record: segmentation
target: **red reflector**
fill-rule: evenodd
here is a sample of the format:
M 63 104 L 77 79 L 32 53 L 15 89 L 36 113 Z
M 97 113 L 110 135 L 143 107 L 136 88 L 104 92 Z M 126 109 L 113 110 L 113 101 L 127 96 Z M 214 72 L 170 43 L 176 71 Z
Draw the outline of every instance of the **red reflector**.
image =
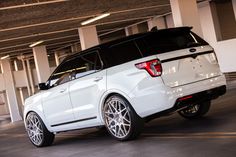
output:
M 152 60 L 136 64 L 134 65 L 139 69 L 144 69 L 153 77 L 161 76 L 162 72 L 162 69 L 161 62 L 157 59 L 153 60 Z
M 183 97 L 178 99 L 178 101 L 183 101 L 184 100 L 191 99 L 192 98 L 191 94 L 190 96 Z

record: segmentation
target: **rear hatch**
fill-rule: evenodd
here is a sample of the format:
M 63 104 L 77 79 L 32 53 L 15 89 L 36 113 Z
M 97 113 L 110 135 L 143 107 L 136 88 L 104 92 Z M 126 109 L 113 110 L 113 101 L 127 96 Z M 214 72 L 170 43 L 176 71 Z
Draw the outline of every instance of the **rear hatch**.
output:
M 222 75 L 214 52 L 211 46 L 206 42 L 194 33 L 190 31 L 192 27 L 181 27 L 183 28 L 178 28 L 163 30 L 157 32 L 151 33 L 151 35 L 144 37 L 142 43 L 139 41 L 141 44 L 145 44 L 148 48 L 146 50 L 142 50 L 144 56 L 156 54 L 158 59 L 161 61 L 162 69 L 162 74 L 161 76 L 165 85 L 171 87 L 175 87 L 185 85 L 207 79 Z
M 221 75 L 221 72 L 214 53 L 212 48 L 208 46 L 204 46 L 206 47 L 201 47 L 193 48 L 197 50 L 195 51 L 197 52 L 190 52 L 191 49 L 189 49 L 179 50 L 171 53 L 167 56 L 168 55 L 158 55 L 158 57 L 161 61 L 163 70 L 162 74 L 162 78 L 165 84 L 170 87 L 175 87 L 188 84 L 191 83 L 215 77 Z

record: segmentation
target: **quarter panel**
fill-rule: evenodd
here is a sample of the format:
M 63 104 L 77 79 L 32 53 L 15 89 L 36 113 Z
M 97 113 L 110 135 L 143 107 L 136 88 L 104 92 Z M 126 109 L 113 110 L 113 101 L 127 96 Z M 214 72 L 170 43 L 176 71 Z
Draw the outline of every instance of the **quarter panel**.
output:
M 47 127 L 49 131 L 53 131 L 50 128 L 50 126 L 47 121 L 45 117 L 43 112 L 44 112 L 42 104 L 42 96 L 43 92 L 40 92 L 36 94 L 35 95 L 30 97 L 25 100 L 24 109 L 24 122 L 26 119 L 26 117 L 29 112 L 34 112 L 38 114 L 44 123 L 46 127 Z
M 109 68 L 108 70 L 107 68 L 107 88 L 108 90 L 113 89 L 115 89 L 123 92 L 129 94 L 139 83 L 144 77 L 151 77 L 145 70 L 141 70 L 137 68 L 136 68 L 135 64 L 146 61 L 154 59 L 156 59 L 156 58 L 155 54 L 154 56 L 147 57 L 129 62 Z

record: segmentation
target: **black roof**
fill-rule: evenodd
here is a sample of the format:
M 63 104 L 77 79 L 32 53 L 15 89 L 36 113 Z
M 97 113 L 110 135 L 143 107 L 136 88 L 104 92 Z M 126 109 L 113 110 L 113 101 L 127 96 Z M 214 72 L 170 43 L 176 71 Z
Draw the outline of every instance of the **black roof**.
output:
M 136 39 L 141 38 L 145 36 L 147 36 L 154 33 L 164 33 L 169 34 L 177 32 L 187 32 L 185 31 L 189 32 L 192 28 L 193 27 L 189 27 L 185 26 L 187 27 L 177 27 L 173 28 L 161 29 L 156 31 L 152 31 L 143 33 L 140 33 L 132 35 L 118 39 L 101 44 L 97 45 L 82 51 L 76 53 L 69 56 L 64 60 L 66 60 L 70 59 L 78 55 L 80 55 L 87 52 L 88 51 L 99 49 L 104 49 L 108 48 L 113 45 L 119 44 L 119 43 L 127 41 Z

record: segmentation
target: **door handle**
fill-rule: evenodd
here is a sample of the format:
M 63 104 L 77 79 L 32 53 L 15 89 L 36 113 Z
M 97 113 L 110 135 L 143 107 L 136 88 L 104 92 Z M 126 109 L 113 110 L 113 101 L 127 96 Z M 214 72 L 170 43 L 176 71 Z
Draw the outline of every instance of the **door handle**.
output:
M 103 77 L 97 77 L 93 80 L 96 82 L 97 82 L 103 79 Z
M 58 92 L 62 93 L 66 91 L 66 89 L 60 89 L 60 91 Z

